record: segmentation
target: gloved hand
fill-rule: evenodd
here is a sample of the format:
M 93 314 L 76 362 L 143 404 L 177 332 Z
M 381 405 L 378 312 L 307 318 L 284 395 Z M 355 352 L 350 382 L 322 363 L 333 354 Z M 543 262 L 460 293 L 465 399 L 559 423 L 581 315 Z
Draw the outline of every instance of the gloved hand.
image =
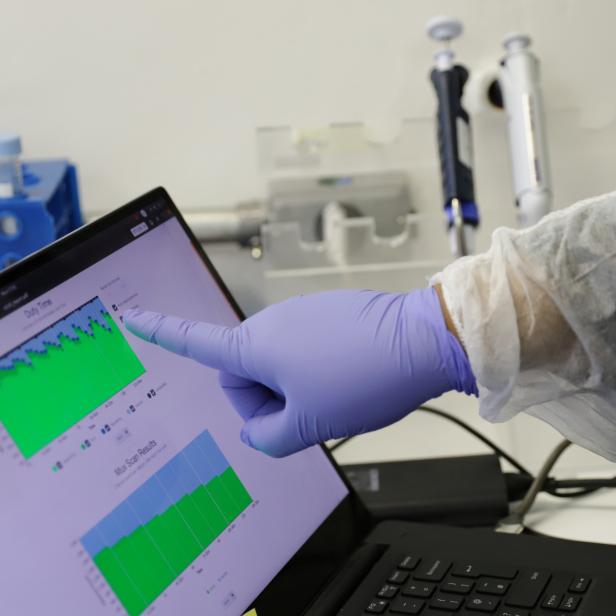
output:
M 124 322 L 129 331 L 164 348 L 220 370 L 220 383 L 234 407 L 245 421 L 240 437 L 245 443 L 272 456 L 282 457 L 328 439 L 352 435 L 383 427 L 400 419 L 426 401 L 452 389 L 477 394 L 476 383 L 464 351 L 457 340 L 447 329 L 436 292 L 430 288 L 405 294 L 392 294 L 370 291 L 342 290 L 295 297 L 267 308 L 233 328 L 184 320 L 155 313 L 132 310 L 124 314 Z

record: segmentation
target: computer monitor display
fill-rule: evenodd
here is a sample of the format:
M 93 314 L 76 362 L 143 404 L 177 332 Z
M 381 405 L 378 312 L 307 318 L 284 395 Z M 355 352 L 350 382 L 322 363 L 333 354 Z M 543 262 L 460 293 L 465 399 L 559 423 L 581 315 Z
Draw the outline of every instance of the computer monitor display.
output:
M 27 262 L 0 277 L 0 574 L 2 614 L 106 615 L 127 613 L 239 615 L 349 492 L 321 449 L 315 447 L 278 461 L 247 447 L 238 439 L 242 423 L 218 385 L 217 372 L 140 340 L 126 332 L 121 317 L 125 309 L 137 307 L 233 326 L 240 317 L 187 234 L 170 204 L 160 196 L 135 211 L 125 208 L 125 215 L 61 245 L 30 267 Z

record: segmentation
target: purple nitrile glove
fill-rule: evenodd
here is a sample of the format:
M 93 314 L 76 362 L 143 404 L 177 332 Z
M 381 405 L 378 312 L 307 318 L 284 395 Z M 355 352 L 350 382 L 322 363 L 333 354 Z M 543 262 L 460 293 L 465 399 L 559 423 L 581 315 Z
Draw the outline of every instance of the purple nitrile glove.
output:
M 447 329 L 436 292 L 429 288 L 404 294 L 393 294 L 370 291 L 341 290 L 296 297 L 268 307 L 235 327 L 228 327 L 184 320 L 151 312 L 132 310 L 125 313 L 124 322 L 129 331 L 164 348 L 220 370 L 220 382 L 229 399 L 244 421 L 241 437 L 245 443 L 272 456 L 281 457 L 326 440 L 365 432 L 383 427 L 400 419 L 426 401 L 453 389 L 477 395 L 476 383 L 468 360 L 459 342 Z

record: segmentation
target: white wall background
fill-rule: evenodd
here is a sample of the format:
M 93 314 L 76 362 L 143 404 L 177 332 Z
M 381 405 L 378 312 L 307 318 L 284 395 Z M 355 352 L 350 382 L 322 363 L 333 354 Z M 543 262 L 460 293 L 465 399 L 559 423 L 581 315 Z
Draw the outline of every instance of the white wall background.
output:
M 536 52 L 542 60 L 546 100 L 550 109 L 582 109 L 584 122 L 602 128 L 613 121 L 616 89 L 611 73 L 616 48 L 613 33 L 616 5 L 608 0 L 229 0 L 138 0 L 97 3 L 80 0 L 25 0 L 5 4 L 0 22 L 1 77 L 0 84 L 0 129 L 21 132 L 28 157 L 68 156 L 79 164 L 85 209 L 92 211 L 112 208 L 154 185 L 164 184 L 183 208 L 228 204 L 263 194 L 256 167 L 255 128 L 264 125 L 320 126 L 331 122 L 356 121 L 394 126 L 402 117 L 431 117 L 435 100 L 427 76 L 435 47 L 424 33 L 424 23 L 433 14 L 454 14 L 464 21 L 467 33 L 454 45 L 460 61 L 475 69 L 493 66 L 501 55 L 501 38 L 510 30 L 521 30 L 534 36 Z M 612 188 L 613 141 L 606 143 L 596 131 L 580 127 L 577 118 L 573 128 L 555 120 L 551 134 L 558 201 L 562 203 Z M 506 147 L 500 116 L 493 120 L 475 119 L 477 189 L 486 225 L 512 219 Z M 436 204 L 440 201 L 439 187 L 431 176 L 429 188 Z M 417 144 L 433 157 L 434 144 Z M 433 211 L 433 203 L 415 205 Z
M 427 78 L 435 47 L 424 34 L 424 23 L 435 14 L 453 14 L 465 21 L 466 33 L 455 45 L 459 60 L 474 70 L 495 66 L 501 55 L 501 38 L 512 29 L 530 33 L 542 65 L 557 205 L 562 206 L 580 198 L 615 188 L 616 150 L 614 60 L 616 4 L 607 0 L 198 0 L 109 0 L 101 4 L 79 0 L 21 1 L 4 4 L 0 21 L 0 130 L 14 130 L 22 134 L 27 157 L 68 156 L 79 165 L 84 207 L 88 212 L 109 209 L 156 185 L 165 184 L 180 206 L 186 209 L 231 203 L 264 195 L 257 169 L 255 129 L 267 125 L 291 125 L 302 128 L 352 121 L 395 127 L 402 118 L 431 118 L 435 97 Z M 478 247 L 486 247 L 495 224 L 513 224 L 514 217 L 503 116 L 491 111 L 474 115 L 477 195 L 484 221 Z M 536 466 L 555 434 L 529 419 L 492 432 Z M 435 173 L 415 176 L 424 199 L 414 206 L 439 218 L 440 189 Z M 431 421 L 415 444 L 425 454 L 437 445 L 429 438 L 436 425 Z M 434 139 L 417 144 L 436 165 Z

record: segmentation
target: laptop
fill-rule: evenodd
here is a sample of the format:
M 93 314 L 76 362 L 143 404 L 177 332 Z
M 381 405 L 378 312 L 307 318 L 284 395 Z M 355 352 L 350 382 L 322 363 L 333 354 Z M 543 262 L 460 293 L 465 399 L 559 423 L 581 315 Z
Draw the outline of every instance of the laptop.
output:
M 216 372 L 132 337 L 121 322 L 124 310 L 137 307 L 233 326 L 243 318 L 240 310 L 165 190 L 159 187 L 0 273 L 0 613 L 9 616 L 107 616 L 124 614 L 238 616 L 253 607 L 259 616 L 399 614 L 527 616 L 537 614 L 616 615 L 616 548 L 537 537 L 498 535 L 487 529 L 460 529 L 396 521 L 374 523 L 324 447 L 314 447 L 283 459 L 273 459 L 244 445 L 239 438 L 241 421 L 218 386 Z

